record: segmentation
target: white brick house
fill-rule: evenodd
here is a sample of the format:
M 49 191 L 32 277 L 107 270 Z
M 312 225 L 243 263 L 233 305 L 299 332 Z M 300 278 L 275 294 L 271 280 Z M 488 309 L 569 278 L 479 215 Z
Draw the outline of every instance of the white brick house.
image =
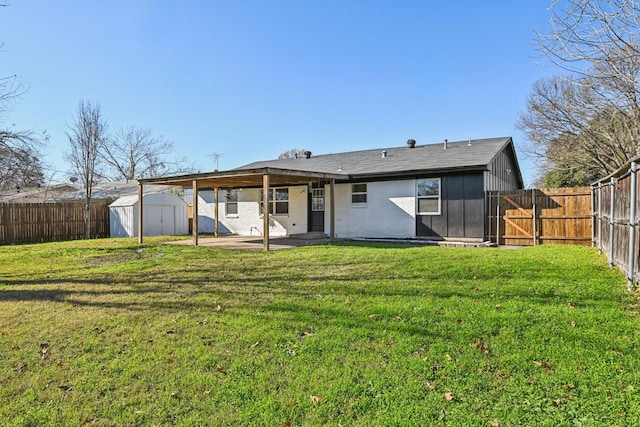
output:
M 520 189 L 524 186 L 512 138 L 504 137 L 425 145 L 417 145 L 411 140 L 404 146 L 314 156 L 310 153 L 302 157 L 255 162 L 229 171 L 142 180 L 141 184 L 184 185 L 190 195 L 198 194 L 196 205 L 198 232 L 216 232 L 252 236 L 288 236 L 310 232 L 320 232 L 336 238 L 379 238 L 484 239 L 486 235 L 485 224 L 485 191 Z M 270 193 L 268 219 L 264 219 L 263 192 Z

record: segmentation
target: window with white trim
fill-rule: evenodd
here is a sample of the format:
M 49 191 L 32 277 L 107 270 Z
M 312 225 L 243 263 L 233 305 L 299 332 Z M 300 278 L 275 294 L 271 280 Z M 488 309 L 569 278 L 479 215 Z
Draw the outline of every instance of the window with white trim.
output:
M 416 204 L 418 214 L 431 215 L 439 215 L 441 212 L 441 178 L 430 178 L 428 179 L 420 179 L 417 181 Z
M 238 190 L 236 189 L 225 190 L 225 211 L 226 215 L 238 215 Z
M 357 184 L 351 184 L 351 203 L 353 204 L 362 205 L 367 203 L 367 183 L 359 183 Z
M 274 211 L 276 215 L 285 215 L 289 213 L 289 188 L 274 188 L 270 189 L 269 196 L 269 213 L 273 215 Z M 264 190 L 261 191 L 260 211 L 261 215 L 264 210 L 263 208 L 264 196 Z

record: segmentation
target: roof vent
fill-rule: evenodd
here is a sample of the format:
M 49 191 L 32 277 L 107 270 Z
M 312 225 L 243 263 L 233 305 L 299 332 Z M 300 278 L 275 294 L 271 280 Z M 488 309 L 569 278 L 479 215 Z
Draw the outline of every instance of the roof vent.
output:
M 448 141 L 446 138 L 444 141 L 444 148 L 446 151 L 447 147 Z
M 306 159 L 307 159 L 311 158 L 311 154 L 313 154 L 309 151 L 304 151 L 304 153 L 303 153 Z
M 408 147 L 412 149 L 413 148 L 415 148 L 416 142 L 414 139 L 409 139 L 407 142 Z
M 388 153 L 386 150 L 383 150 L 382 153 L 382 158 L 386 158 Z

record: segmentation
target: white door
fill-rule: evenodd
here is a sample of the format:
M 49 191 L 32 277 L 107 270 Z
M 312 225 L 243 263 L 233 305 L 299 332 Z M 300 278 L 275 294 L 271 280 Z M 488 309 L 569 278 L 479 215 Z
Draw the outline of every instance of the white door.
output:
M 144 210 L 144 234 L 148 236 L 165 235 L 175 235 L 175 206 L 151 205 L 145 205 Z

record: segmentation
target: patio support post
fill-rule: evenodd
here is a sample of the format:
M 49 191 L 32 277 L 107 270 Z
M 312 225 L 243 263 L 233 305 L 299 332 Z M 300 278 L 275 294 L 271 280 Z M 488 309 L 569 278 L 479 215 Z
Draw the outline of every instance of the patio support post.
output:
M 192 225 L 193 229 L 192 231 L 193 235 L 193 243 L 196 247 L 198 244 L 198 215 L 199 217 L 198 208 L 198 189 L 197 180 L 194 179 L 192 182 L 193 196 L 193 221 Z
M 264 251 L 269 251 L 269 221 L 270 193 L 269 195 L 270 187 L 270 177 L 268 174 L 264 174 L 263 177 L 263 233 Z
M 497 194 L 496 209 L 496 245 L 499 246 L 500 244 L 500 240 L 499 242 L 500 236 L 500 194 L 499 190 Z
M 141 182 L 138 187 L 138 244 L 143 244 L 143 234 L 144 236 L 143 229 L 143 185 Z
M 330 241 L 335 241 L 335 179 L 331 179 L 330 186 Z
M 215 237 L 219 237 L 219 187 L 215 186 L 217 187 L 214 187 L 215 207 L 214 217 L 214 235 Z

